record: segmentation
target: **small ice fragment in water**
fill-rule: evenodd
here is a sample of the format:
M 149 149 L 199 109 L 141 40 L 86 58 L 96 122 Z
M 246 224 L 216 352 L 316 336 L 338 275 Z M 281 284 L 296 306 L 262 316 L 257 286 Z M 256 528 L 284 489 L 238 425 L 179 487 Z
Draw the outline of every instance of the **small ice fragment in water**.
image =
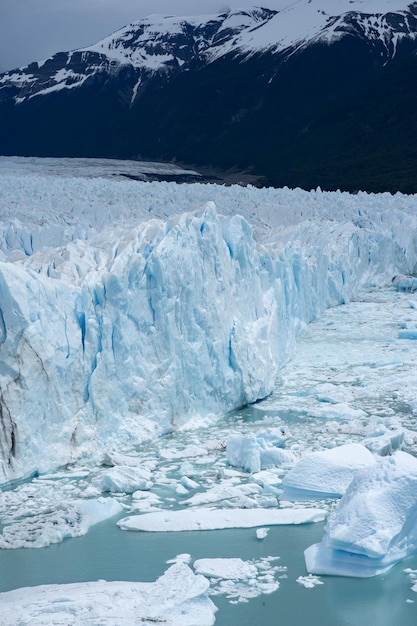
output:
M 306 576 L 299 576 L 296 581 L 298 584 L 302 585 L 306 588 L 314 588 L 315 586 L 325 584 L 321 581 L 319 577 L 310 574 Z

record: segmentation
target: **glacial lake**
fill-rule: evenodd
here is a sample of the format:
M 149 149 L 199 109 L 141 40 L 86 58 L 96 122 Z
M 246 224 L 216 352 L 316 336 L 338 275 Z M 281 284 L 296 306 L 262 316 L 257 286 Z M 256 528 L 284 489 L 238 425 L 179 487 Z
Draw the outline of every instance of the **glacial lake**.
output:
M 179 553 L 189 553 L 193 559 L 209 557 L 238 557 L 248 560 L 274 555 L 280 556 L 280 564 L 287 566 L 286 578 L 280 579 L 280 588 L 272 594 L 264 594 L 245 603 L 232 604 L 221 595 L 212 599 L 218 608 L 216 615 L 216 626 L 269 626 L 275 624 L 290 626 L 301 626 L 307 623 L 311 626 L 392 626 L 396 624 L 411 626 L 417 621 L 417 595 L 410 591 L 411 584 L 404 568 L 417 569 L 417 558 L 408 560 L 394 568 L 387 575 L 364 579 L 321 577 L 323 583 L 309 590 L 296 582 L 297 577 L 305 573 L 303 549 L 322 538 L 323 524 L 271 528 L 266 540 L 257 541 L 254 529 L 172 533 L 149 533 L 120 531 L 112 521 L 102 523 L 91 529 L 88 535 L 39 550 L 33 549 L 4 550 L 0 552 L 0 590 L 4 591 L 18 587 L 52 583 L 82 582 L 101 579 L 112 580 L 153 581 L 168 568 L 166 562 Z

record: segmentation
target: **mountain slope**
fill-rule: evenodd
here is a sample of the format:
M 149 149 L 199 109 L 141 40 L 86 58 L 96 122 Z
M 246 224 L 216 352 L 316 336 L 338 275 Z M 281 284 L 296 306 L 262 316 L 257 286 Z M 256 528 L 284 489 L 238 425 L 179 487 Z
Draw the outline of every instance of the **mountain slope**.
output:
M 417 192 L 413 174 L 417 161 L 413 148 L 417 138 L 415 73 L 417 44 L 417 4 L 408 5 L 402 0 L 300 0 L 278 11 L 258 8 L 195 18 L 151 17 L 128 26 L 88 49 L 54 55 L 51 59 L 0 76 L 0 153 L 46 156 L 90 156 L 169 159 L 224 169 L 251 170 L 265 184 L 311 187 Z

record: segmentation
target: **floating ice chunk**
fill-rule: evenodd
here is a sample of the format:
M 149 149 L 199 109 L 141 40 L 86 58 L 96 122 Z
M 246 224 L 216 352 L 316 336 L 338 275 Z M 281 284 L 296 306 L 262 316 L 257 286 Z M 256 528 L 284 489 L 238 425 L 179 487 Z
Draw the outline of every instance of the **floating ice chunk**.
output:
M 160 498 L 155 494 L 148 491 L 137 491 L 132 494 L 131 512 L 138 513 L 145 513 L 161 509 L 162 502 Z
M 226 595 L 231 603 L 244 602 L 259 595 L 273 593 L 279 586 L 279 582 L 276 578 L 277 574 L 281 574 L 288 569 L 284 566 L 273 565 L 273 562 L 279 560 L 279 557 L 267 557 L 256 561 L 244 561 L 239 558 L 228 558 L 200 559 L 194 562 L 194 568 L 197 572 L 210 577 L 211 586 L 210 595 Z
M 309 414 L 313 417 L 328 419 L 356 419 L 363 418 L 367 416 L 366 412 L 360 409 L 355 409 L 346 402 L 330 403 L 321 402 L 320 406 L 309 408 Z
M 296 581 L 299 584 L 305 587 L 306 588 L 314 588 L 315 586 L 325 584 L 321 581 L 319 577 L 309 574 L 311 575 L 305 576 L 299 576 Z
M 374 457 L 368 449 L 360 444 L 346 444 L 334 448 L 309 454 L 300 460 L 286 475 L 283 479 L 283 484 L 285 488 L 284 497 L 294 499 L 318 496 L 318 497 L 329 496 L 338 497 L 343 495 L 358 470 L 365 467 L 374 465 L 376 462 Z
M 160 450 L 160 456 L 168 460 L 197 457 L 205 456 L 209 453 L 207 449 L 195 444 L 191 444 L 180 450 L 174 449 Z
M 181 466 L 178 472 L 180 476 L 186 477 L 195 476 L 199 474 L 199 472 L 190 462 L 186 461 Z
M 226 453 L 227 460 L 230 465 L 241 468 L 246 471 L 253 473 L 261 471 L 260 449 L 256 439 L 254 436 L 250 436 L 246 437 L 242 436 L 233 436 L 228 439 Z
M 266 538 L 269 531 L 269 528 L 260 528 L 256 529 L 256 535 L 257 539 L 262 540 Z
M 404 442 L 405 433 L 404 429 L 399 429 L 391 430 L 383 425 L 380 426 L 380 431 L 364 440 L 363 443 L 370 451 L 381 456 L 387 456 L 392 454 L 396 450 L 401 449 Z
M 198 488 L 199 484 L 193 480 L 187 477 L 188 476 L 183 476 L 181 479 L 181 483 L 186 489 L 190 490 Z
M 417 279 L 416 277 L 399 274 L 395 276 L 392 280 L 393 285 L 398 291 L 407 292 L 417 291 Z
M 266 437 L 244 436 L 235 435 L 231 437 L 227 440 L 226 455 L 228 463 L 233 466 L 241 468 L 246 471 L 252 473 L 259 472 L 263 469 L 279 466 L 289 466 L 293 465 L 296 459 L 294 452 L 285 450 L 275 446 Z M 280 446 L 286 440 L 279 438 Z
M 273 486 L 282 484 L 282 479 L 275 473 L 272 471 L 264 470 L 254 474 L 250 478 L 251 482 L 255 482 L 265 487 L 266 486 L 271 485 Z
M 381 459 L 378 463 L 358 472 L 338 506 L 329 518 L 326 528 L 326 533 L 321 543 L 309 547 L 304 553 L 308 572 L 315 574 L 329 574 L 368 577 L 388 571 L 393 565 L 410 556 L 417 553 L 417 459 L 409 454 L 399 451 L 392 456 Z
M 410 581 L 413 583 L 410 590 L 417 593 L 417 570 L 414 570 L 410 568 L 409 568 L 402 570 L 407 574 L 408 574 Z M 410 600 L 410 602 L 414 602 L 414 600 Z
M 248 579 L 257 577 L 258 570 L 254 564 L 239 558 L 207 558 L 205 559 L 200 559 L 195 561 L 193 566 L 196 573 L 209 577 L 239 580 L 240 579 Z
M 130 466 L 134 467 L 143 466 L 143 460 L 138 456 L 133 456 L 120 453 L 112 451 L 106 451 L 103 456 L 102 465 L 111 467 L 116 466 Z
M 164 575 L 152 583 L 128 582 L 108 582 L 104 581 L 58 585 L 48 585 L 19 589 L 0 594 L 0 623 L 4 626 L 28 625 L 33 626 L 51 626 L 55 624 L 70 624 L 74 626 L 85 626 L 89 624 L 142 624 L 150 626 L 156 623 L 162 623 L 168 626 L 212 626 L 215 621 L 214 615 L 217 609 L 208 596 L 209 582 L 202 575 L 196 575 L 184 562 L 179 562 L 169 568 Z
M 123 530 L 132 530 L 152 532 L 171 532 L 201 530 L 213 530 L 231 528 L 250 528 L 267 525 L 281 525 L 310 523 L 322 521 L 326 518 L 327 512 L 322 509 L 309 508 L 289 509 L 216 509 L 203 509 L 191 510 L 163 511 L 128 517 L 118 520 L 117 525 Z
M 114 493 L 132 493 L 137 490 L 146 490 L 152 488 L 151 473 L 149 470 L 141 468 L 129 466 L 117 466 L 109 469 L 92 481 L 91 487 L 98 490 L 103 493 L 107 492 Z
M 238 484 L 233 484 L 233 479 L 218 484 L 204 492 L 196 494 L 184 501 L 184 504 L 192 506 L 198 506 L 230 500 L 237 498 L 261 494 L 263 489 L 256 483 Z M 255 501 L 253 506 L 256 506 Z
M 263 440 L 268 443 L 276 447 L 284 447 L 288 439 L 291 435 L 288 429 L 281 427 L 278 428 L 272 428 L 259 431 L 258 430 L 257 437 L 259 440 Z
M 330 383 L 322 383 L 312 390 L 317 400 L 321 402 L 333 404 L 344 403 L 348 403 L 354 400 L 355 397 L 352 389 L 343 385 L 337 385 Z
M 86 500 L 77 500 L 71 504 L 59 506 L 42 514 L 35 515 L 23 520 L 19 520 L 4 527 L 0 540 L 0 548 L 39 548 L 62 542 L 66 538 L 84 536 L 92 526 L 118 514 L 123 510 L 120 504 L 113 499 L 107 498 Z
M 191 561 L 191 555 L 188 553 L 183 553 L 176 555 L 174 558 L 167 561 L 167 564 L 184 563 L 189 564 Z

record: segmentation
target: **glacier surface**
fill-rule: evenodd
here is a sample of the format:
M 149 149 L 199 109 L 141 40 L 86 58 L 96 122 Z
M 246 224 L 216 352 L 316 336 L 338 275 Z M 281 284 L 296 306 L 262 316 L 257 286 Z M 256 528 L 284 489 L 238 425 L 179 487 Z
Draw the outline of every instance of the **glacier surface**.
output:
M 352 300 L 364 287 L 389 285 L 396 274 L 411 275 L 417 263 L 415 199 L 405 196 L 332 193 L 216 186 L 199 184 L 145 183 L 104 179 L 39 175 L 6 158 L 0 159 L 1 196 L 0 253 L 0 417 L 2 436 L 0 443 L 0 484 L 84 460 L 100 460 L 105 453 L 126 451 L 161 434 L 208 421 L 231 410 L 270 395 L 279 370 L 294 353 L 296 337 L 327 308 Z

